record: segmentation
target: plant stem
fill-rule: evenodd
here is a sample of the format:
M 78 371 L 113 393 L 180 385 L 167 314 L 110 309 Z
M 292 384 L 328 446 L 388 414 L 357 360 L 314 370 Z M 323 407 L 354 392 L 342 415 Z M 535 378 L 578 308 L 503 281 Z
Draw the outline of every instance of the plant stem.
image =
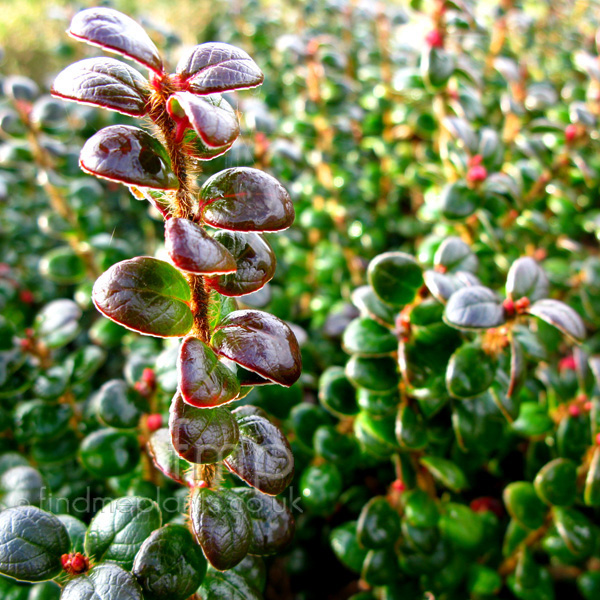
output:
M 179 218 L 192 219 L 194 204 L 193 200 L 194 182 L 191 176 L 192 164 L 184 142 L 177 141 L 176 134 L 177 126 L 166 110 L 166 100 L 173 90 L 172 82 L 165 78 L 154 92 L 151 107 L 150 116 L 161 132 L 170 157 L 172 169 L 179 183 L 179 188 L 175 194 L 174 203 L 173 217 Z M 192 298 L 190 308 L 194 316 L 192 334 L 207 344 L 210 337 L 210 331 L 208 319 L 208 309 L 209 299 L 203 276 L 186 273 L 185 275 L 192 292 Z

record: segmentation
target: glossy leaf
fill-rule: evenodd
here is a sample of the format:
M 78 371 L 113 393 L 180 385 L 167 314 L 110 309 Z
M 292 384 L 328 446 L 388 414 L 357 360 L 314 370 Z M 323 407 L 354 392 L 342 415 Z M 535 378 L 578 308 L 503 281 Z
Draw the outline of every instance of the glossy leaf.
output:
M 202 206 L 202 218 L 208 224 L 214 227 L 233 231 L 256 232 L 280 231 L 288 228 L 294 221 L 295 211 L 288 193 L 282 185 L 272 176 L 257 169 L 246 167 L 238 167 L 224 170 L 209 178 L 200 190 L 200 199 Z
M 202 95 L 256 87 L 263 82 L 264 76 L 256 64 L 246 52 L 234 46 L 224 43 L 210 42 L 196 46 L 185 56 L 179 62 L 176 69 L 177 74 L 191 92 Z
M 272 424 L 267 418 L 241 407 L 233 412 L 238 422 L 240 437 L 239 445 L 235 449 L 224 461 L 226 467 L 251 486 L 268 495 L 277 495 L 284 491 L 291 482 L 294 474 L 294 459 L 288 441 L 279 428 Z
M 371 549 L 379 549 L 387 547 L 393 547 L 400 535 L 400 518 L 398 514 L 390 505 L 386 498 L 379 496 L 375 496 L 362 508 L 357 525 L 357 539 L 362 546 Z
M 84 467 L 92 474 L 102 478 L 106 477 L 123 475 L 132 471 L 138 463 L 140 456 L 139 444 L 137 438 L 131 432 L 121 432 L 113 429 L 103 428 L 95 431 L 84 438 L 80 445 L 79 455 Z
M 357 539 L 357 521 L 348 521 L 332 530 L 329 537 L 331 546 L 333 551 L 342 564 L 351 570 L 360 573 L 368 551 L 360 546 Z
M 476 276 L 469 272 L 461 271 L 454 273 L 443 274 L 437 271 L 431 270 L 427 270 L 423 275 L 425 284 L 434 298 L 445 304 L 451 296 L 457 291 L 465 287 L 480 285 L 480 283 Z
M 562 302 L 550 299 L 542 299 L 534 303 L 529 310 L 530 314 L 546 322 L 560 330 L 564 334 L 576 341 L 580 342 L 584 340 L 586 336 L 586 332 L 585 325 L 580 317 L 574 309 Z
M 234 373 L 222 363 L 210 347 L 196 338 L 188 337 L 183 340 L 180 349 L 177 365 L 179 377 L 179 387 L 182 399 L 188 404 L 198 408 L 211 408 L 234 400 L 240 392 L 240 386 Z
M 170 432 L 168 428 L 161 428 L 153 433 L 148 442 L 148 449 L 155 466 L 165 475 L 171 479 L 180 483 L 189 483 L 193 480 L 192 465 L 180 457 L 176 452 L 173 446 Z
M 426 428 L 420 416 L 415 409 L 406 404 L 399 409 L 395 426 L 396 437 L 400 446 L 409 450 L 419 450 L 424 448 L 427 444 L 427 435 Z
M 600 448 L 596 447 L 594 450 L 585 481 L 584 494 L 584 501 L 586 505 L 595 507 L 600 506 Z
M 577 472 L 577 465 L 572 461 L 567 459 L 559 458 L 548 462 L 537 474 L 534 481 L 535 490 L 540 498 L 549 505 L 562 506 L 570 506 L 575 500 L 576 494 Z
M 131 116 L 144 116 L 148 111 L 147 105 L 150 94 L 148 84 L 139 72 L 120 61 L 109 58 L 90 58 L 73 63 L 61 72 L 53 82 L 51 93 L 55 96 L 65 99 L 110 109 Z
M 445 239 L 438 248 L 434 256 L 434 265 L 443 267 L 445 271 L 456 272 L 464 271 L 469 272 L 476 272 L 478 265 L 478 259 L 469 246 L 460 238 L 452 236 Z
M 214 239 L 223 246 L 234 258 L 236 265 L 235 272 L 217 277 L 207 277 L 205 280 L 208 286 L 223 295 L 233 297 L 242 296 L 260 290 L 274 275 L 276 267 L 276 260 L 275 255 L 271 247 L 263 237 L 255 233 L 245 233 L 220 231 L 215 234 Z
M 370 262 L 367 275 L 371 286 L 379 298 L 384 302 L 395 307 L 400 307 L 412 302 L 423 281 L 422 270 L 415 260 L 410 255 L 400 252 L 388 252 L 379 255 Z
M 525 297 L 533 302 L 547 297 L 549 292 L 549 283 L 548 278 L 545 272 L 538 264 L 535 260 L 529 257 L 521 257 L 512 264 L 507 276 L 506 287 L 506 292 L 508 297 L 515 300 Z
M 98 565 L 91 569 L 89 573 L 72 579 L 65 585 L 61 594 L 61 600 L 94 600 L 98 599 L 123 600 L 143 600 L 142 591 L 133 575 L 116 564 L 107 563 Z
M 252 534 L 249 549 L 250 554 L 262 556 L 275 554 L 283 550 L 292 540 L 295 528 L 294 519 L 290 510 L 283 500 L 263 494 L 253 488 L 234 488 L 233 490 L 243 501 L 250 518 Z
M 362 316 L 369 317 L 384 325 L 394 325 L 395 321 L 395 313 L 393 308 L 383 302 L 378 297 L 370 286 L 366 285 L 356 288 L 352 293 L 352 302 L 359 310 Z
M 35 582 L 51 579 L 58 575 L 62 569 L 61 562 L 61 555 L 69 551 L 70 542 L 67 530 L 57 517 L 38 508 L 31 506 L 21 506 L 13 508 L 9 508 L 0 512 L 0 546 L 3 550 L 0 554 L 0 573 L 18 580 Z
M 159 74 L 162 72 L 162 61 L 156 47 L 142 27 L 131 18 L 113 9 L 104 7 L 97 7 L 80 11 L 74 16 L 68 32 L 72 37 L 132 59 L 149 68 Z
M 420 463 L 427 469 L 436 480 L 444 486 L 456 492 L 458 492 L 468 487 L 468 482 L 464 473 L 460 467 L 453 462 L 441 457 L 431 456 L 427 456 L 420 459 Z
M 497 327 L 505 322 L 504 311 L 500 300 L 494 291 L 483 286 L 474 286 L 460 289 L 451 296 L 445 308 L 444 319 L 449 325 L 463 329 L 476 329 Z
M 357 414 L 359 409 L 357 404 L 356 395 L 356 391 L 345 375 L 343 367 L 332 366 L 324 371 L 319 380 L 319 398 L 320 402 L 327 410 L 335 415 L 351 416 Z
M 310 466 L 303 471 L 300 481 L 300 493 L 302 497 L 302 503 L 306 508 L 310 512 L 317 515 L 328 516 L 334 512 L 338 500 L 343 488 L 343 482 L 341 474 L 338 468 L 333 464 L 323 463 L 325 464 Z
M 195 593 L 203 580 L 207 569 L 207 563 L 200 547 L 196 545 L 191 533 L 186 527 L 176 524 L 169 524 L 153 532 L 143 543 L 135 558 L 132 571 L 137 578 L 145 593 L 149 593 L 154 600 L 185 600 Z
M 169 426 L 173 447 L 180 456 L 191 463 L 204 464 L 219 462 L 231 454 L 237 445 L 239 438 L 239 431 L 237 423 L 230 411 L 225 408 L 204 409 L 196 408 L 184 402 L 182 397 L 179 393 L 174 397 L 170 410 Z
M 294 334 L 287 324 L 276 317 L 264 312 L 253 310 L 238 310 L 230 313 L 222 320 L 213 333 L 212 344 L 214 351 L 247 369 L 275 383 L 289 388 L 299 377 L 301 370 L 301 358 L 299 346 Z
M 441 197 L 442 213 L 445 218 L 451 220 L 458 220 L 467 218 L 475 212 L 479 206 L 480 200 L 478 193 L 469 187 L 462 180 L 448 185 L 443 189 Z
M 363 317 L 351 321 L 344 331 L 342 342 L 345 351 L 352 354 L 358 354 L 362 356 L 375 356 L 389 354 L 397 351 L 398 340 L 389 329 L 381 325 L 372 319 Z
M 161 514 L 158 505 L 150 499 L 132 496 L 117 499 L 104 506 L 93 518 L 88 529 L 85 540 L 85 550 L 87 555 L 94 558 L 97 562 L 104 561 L 116 562 L 125 569 L 131 569 L 136 555 L 145 539 L 156 529 L 161 526 Z
M 466 398 L 476 396 L 487 390 L 494 380 L 496 369 L 496 361 L 477 344 L 464 344 L 451 356 L 446 373 L 446 383 L 448 391 L 452 396 L 459 398 Z
M 192 494 L 190 514 L 194 533 L 208 560 L 216 569 L 223 570 L 230 569 L 241 561 L 247 553 L 251 542 L 252 528 L 249 515 L 243 501 L 232 491 L 225 489 L 217 491 L 206 488 L 196 488 Z
M 355 386 L 375 392 L 389 392 L 398 386 L 398 377 L 396 363 L 391 357 L 374 358 L 355 356 L 350 359 L 346 365 L 346 376 Z
M 239 125 L 237 116 L 230 104 L 219 96 L 198 96 L 189 92 L 177 92 L 168 99 L 168 108 L 172 113 L 175 108 L 169 108 L 175 101 L 184 112 L 191 126 L 199 136 L 205 146 L 211 149 L 219 149 L 230 147 L 239 135 Z
M 244 577 L 232 570 L 222 572 L 209 568 L 208 572 L 201 587 L 198 591 L 201 596 L 215 600 L 262 600 L 262 594 Z
M 136 127 L 124 125 L 114 125 L 102 129 L 88 139 L 81 150 L 79 162 L 82 169 L 95 176 L 124 184 L 154 189 L 173 190 L 178 189 L 179 185 L 176 177 L 172 171 L 169 157 L 164 147 L 151 135 Z
M 79 321 L 82 315 L 82 311 L 74 301 L 67 299 L 59 299 L 48 303 L 37 315 L 35 324 L 38 335 L 43 339 L 45 344 L 51 348 L 57 348 L 65 345 L 75 338 L 79 331 Z
M 547 508 L 537 495 L 533 483 L 521 481 L 511 482 L 504 490 L 503 495 L 504 502 L 507 509 L 512 518 L 519 522 L 525 529 L 537 529 L 543 525 Z
M 95 402 L 97 409 L 99 419 L 105 424 L 112 427 L 124 429 L 133 428 L 137 425 L 142 414 L 148 411 L 148 407 L 147 403 L 139 393 L 129 387 L 125 381 L 116 379 L 108 381 L 102 385 L 95 398 Z
M 572 508 L 558 507 L 552 508 L 553 516 L 553 520 L 559 535 L 563 540 L 570 551 L 580 560 L 588 558 L 595 548 L 596 536 L 592 523 L 581 513 L 577 510 Z
M 204 275 L 234 273 L 237 269 L 236 261 L 232 254 L 220 243 L 212 237 L 200 226 L 187 219 L 179 218 L 170 218 L 165 225 L 165 247 L 171 259 L 176 267 L 187 272 Z
M 93 289 L 92 298 L 99 311 L 112 320 L 137 332 L 158 337 L 178 337 L 184 335 L 192 328 L 193 316 L 188 305 L 191 299 L 191 293 L 188 283 L 180 272 L 168 263 L 151 257 L 137 257 L 114 265 L 97 279 Z

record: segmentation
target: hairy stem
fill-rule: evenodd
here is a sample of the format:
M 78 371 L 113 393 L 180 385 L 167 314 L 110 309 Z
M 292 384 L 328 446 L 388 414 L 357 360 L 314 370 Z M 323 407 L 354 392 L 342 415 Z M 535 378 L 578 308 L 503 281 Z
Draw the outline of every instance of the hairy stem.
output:
M 172 215 L 177 218 L 193 219 L 194 197 L 194 182 L 191 176 L 192 167 L 190 156 L 186 151 L 186 145 L 177 139 L 177 127 L 175 122 L 169 115 L 166 109 L 166 102 L 168 97 L 174 90 L 172 83 L 168 79 L 164 79 L 154 92 L 151 102 L 150 116 L 159 129 L 170 157 L 172 169 L 179 183 L 179 188 L 175 194 Z M 208 309 L 209 299 L 203 276 L 186 273 L 185 275 L 192 292 L 191 308 L 194 318 L 192 334 L 207 343 L 210 336 L 210 331 L 208 319 Z

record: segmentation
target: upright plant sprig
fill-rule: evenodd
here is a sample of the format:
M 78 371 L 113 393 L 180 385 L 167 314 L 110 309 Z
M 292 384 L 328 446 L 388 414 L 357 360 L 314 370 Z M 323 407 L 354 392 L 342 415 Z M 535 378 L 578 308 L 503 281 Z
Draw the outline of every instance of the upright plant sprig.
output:
M 128 185 L 136 198 L 149 200 L 165 217 L 165 246 L 172 263 L 145 256 L 116 263 L 95 282 L 93 300 L 100 313 L 129 329 L 156 337 L 184 337 L 178 359 L 179 387 L 171 405 L 170 432 L 159 430 L 149 443 L 156 466 L 168 476 L 191 486 L 190 518 L 196 538 L 210 562 L 221 571 L 237 565 L 249 551 L 253 554 L 271 554 L 290 539 L 293 523 L 291 515 L 266 497 L 282 493 L 293 477 L 293 459 L 286 439 L 261 410 L 241 407 L 232 412 L 225 405 L 245 395 L 244 388 L 275 383 L 289 388 L 300 376 L 301 358 L 297 340 L 288 325 L 270 314 L 254 310 L 237 310 L 235 298 L 261 289 L 275 274 L 275 254 L 260 233 L 284 230 L 294 222 L 294 208 L 286 191 L 273 177 L 253 168 L 231 168 L 216 174 L 197 191 L 193 175 L 198 163 L 226 152 L 240 133 L 236 113 L 219 94 L 261 85 L 264 75 L 247 53 L 229 44 L 207 43 L 196 46 L 179 62 L 175 74 L 167 73 L 157 49 L 144 30 L 132 19 L 110 8 L 92 8 L 76 14 L 69 30 L 71 36 L 133 60 L 150 69 L 149 81 L 129 65 L 107 57 L 85 59 L 71 65 L 57 76 L 51 93 L 62 98 L 106 108 L 131 116 L 152 120 L 162 141 L 136 126 L 116 125 L 104 128 L 86 142 L 79 157 L 82 169 L 96 176 Z M 252 488 L 219 489 L 218 463 L 222 463 Z M 261 532 L 261 523 L 278 522 L 268 536 Z M 244 508 L 249 499 L 260 508 L 258 517 Z M 206 225 L 219 230 L 212 235 L 205 229 Z

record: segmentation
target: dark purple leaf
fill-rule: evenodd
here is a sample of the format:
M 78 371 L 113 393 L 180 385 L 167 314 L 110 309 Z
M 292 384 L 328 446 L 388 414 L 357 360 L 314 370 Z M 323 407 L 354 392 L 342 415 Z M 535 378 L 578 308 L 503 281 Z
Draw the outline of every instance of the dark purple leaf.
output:
M 150 95 L 147 82 L 139 72 L 124 63 L 114 59 L 102 57 L 85 59 L 72 64 L 61 72 L 53 82 L 51 93 L 55 96 L 85 104 L 89 104 L 106 108 L 132 116 L 144 116 L 147 112 L 147 102 Z
M 218 95 L 198 96 L 188 92 L 178 92 L 171 96 L 167 102 L 171 105 L 176 101 L 183 110 L 191 125 L 206 146 L 210 149 L 220 149 L 229 148 L 239 135 L 239 125 L 236 113 L 228 102 Z
M 546 322 L 560 330 L 564 334 L 578 342 L 582 342 L 586 336 L 585 324 L 577 312 L 572 308 L 566 304 L 560 301 L 549 299 L 542 299 L 534 303 L 529 310 L 530 314 Z
M 251 486 L 266 494 L 273 496 L 282 493 L 292 481 L 294 474 L 294 460 L 292 451 L 286 438 L 281 430 L 260 414 L 245 411 L 245 406 L 232 412 L 238 420 L 240 435 L 240 441 L 237 447 L 224 461 L 226 467 Z
M 187 83 L 189 91 L 198 94 L 208 94 L 255 87 L 263 82 L 264 77 L 261 71 L 251 57 L 244 51 L 234 46 L 223 43 L 209 42 L 194 47 L 188 55 L 183 57 L 177 66 L 177 73 L 183 82 Z
M 246 167 L 238 167 L 222 171 L 213 176 L 203 185 L 200 195 L 202 206 L 202 217 L 207 224 L 217 228 L 236 231 L 281 231 L 292 225 L 295 216 L 294 207 L 286 190 L 274 177 L 257 169 Z
M 180 393 L 177 393 L 173 399 L 170 410 L 169 427 L 173 446 L 178 454 L 187 461 L 197 464 L 207 464 L 220 462 L 232 452 L 238 443 L 239 437 L 239 431 L 237 423 L 229 410 L 225 408 L 204 409 L 196 408 L 185 403 Z
M 217 356 L 210 347 L 197 338 L 189 337 L 182 342 L 178 359 L 179 386 L 184 402 L 198 408 L 211 408 L 234 400 L 239 393 L 240 389 L 238 381 L 233 372 L 219 361 Z
M 144 131 L 136 127 L 121 125 L 105 127 L 87 140 L 80 153 L 80 166 L 87 172 L 95 176 L 130 185 L 158 189 L 177 189 L 179 185 L 176 177 L 172 172 L 168 155 L 163 146 L 153 137 Z
M 224 489 L 217 491 L 207 488 L 198 487 L 194 490 L 191 500 L 190 518 L 195 536 L 209 562 L 218 570 L 225 570 L 230 569 L 240 562 L 247 554 L 250 544 L 252 530 L 248 513 L 244 504 L 239 497 L 230 490 Z
M 148 449 L 155 465 L 165 476 L 179 483 L 190 485 L 193 481 L 193 473 L 192 466 L 188 462 L 184 460 L 176 453 L 171 440 L 171 435 L 168 428 L 161 428 L 153 433 L 148 442 Z
M 237 270 L 236 260 L 230 252 L 220 243 L 214 239 L 200 226 L 185 218 L 171 218 L 165 224 L 165 245 L 168 253 L 175 266 L 184 271 L 197 274 L 219 274 L 232 273 Z
M 295 528 L 295 522 L 290 510 L 281 499 L 268 496 L 252 488 L 233 488 L 234 492 L 241 497 L 250 516 L 252 531 L 249 553 L 261 556 L 275 554 L 285 548 L 292 540 Z
M 217 353 L 230 359 L 245 368 L 263 377 L 286 387 L 291 386 L 300 377 L 302 361 L 298 343 L 290 327 L 280 319 L 268 313 L 254 310 L 239 310 L 228 314 L 221 322 L 214 332 L 212 340 L 213 348 Z
M 179 337 L 184 335 L 192 328 L 193 316 L 188 304 L 191 300 L 191 293 L 188 283 L 180 272 L 169 263 L 150 257 L 137 257 L 115 264 L 97 279 L 93 287 L 92 298 L 99 311 L 112 320 L 137 332 L 158 337 Z
M 75 38 L 100 47 L 106 50 L 120 54 L 139 62 L 160 75 L 163 70 L 163 64 L 158 50 L 143 28 L 131 18 L 113 9 L 104 7 L 97 7 L 80 11 L 74 16 L 68 33 Z
M 226 296 L 236 297 L 254 292 L 262 288 L 274 275 L 276 267 L 276 258 L 271 246 L 259 234 L 222 231 L 215 234 L 214 239 L 224 246 L 233 256 L 236 262 L 236 272 L 218 277 L 207 277 L 206 281 L 209 287 Z

